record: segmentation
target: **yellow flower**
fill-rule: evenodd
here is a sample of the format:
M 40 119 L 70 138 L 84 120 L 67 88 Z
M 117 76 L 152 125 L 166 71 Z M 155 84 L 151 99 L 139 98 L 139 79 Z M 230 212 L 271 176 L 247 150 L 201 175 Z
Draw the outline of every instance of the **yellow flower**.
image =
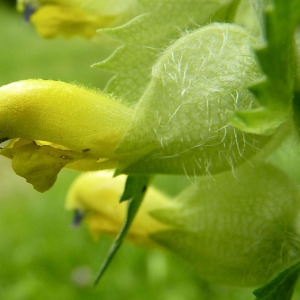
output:
M 88 39 L 93 37 L 96 33 L 97 29 L 109 26 L 115 18 L 114 16 L 100 16 L 86 13 L 79 9 L 72 7 L 65 6 L 59 5 L 47 5 L 43 6 L 31 15 L 30 20 L 35 26 L 39 34 L 44 38 L 48 39 L 53 38 L 60 34 L 67 38 L 77 35 Z
M 127 130 L 131 121 L 133 110 L 127 106 L 100 92 L 87 89 L 79 86 L 58 81 L 44 80 L 24 80 L 0 87 L 0 141 L 12 140 L 1 152 L 1 154 L 12 159 L 13 167 L 16 173 L 26 178 L 28 182 L 32 183 L 37 190 L 44 191 L 52 186 L 60 169 L 64 166 L 79 170 L 93 170 L 117 168 L 122 161 L 124 156 L 115 154 L 115 149 Z
M 119 232 L 125 219 L 127 202 L 120 203 L 119 201 L 123 191 L 126 179 L 126 175 L 121 175 L 117 177 L 113 178 L 111 173 L 101 171 L 99 172 L 90 172 L 82 174 L 72 185 L 67 196 L 66 205 L 67 210 L 75 210 L 75 224 L 83 217 L 86 222 L 93 237 L 97 239 L 101 233 L 108 234 L 115 237 Z M 151 215 L 151 211 L 162 208 L 170 207 L 171 203 L 169 198 L 151 186 L 147 192 L 140 208 L 135 218 L 127 236 L 128 240 L 141 246 L 159 246 L 150 238 L 150 234 L 169 228 L 168 226 L 154 219 Z
M 91 1 L 87 2 L 79 0 L 71 1 L 60 1 L 42 0 L 38 1 L 28 0 L 19 0 L 17 6 L 18 10 L 25 13 L 25 19 L 27 19 L 34 24 L 38 32 L 43 38 L 49 39 L 61 35 L 66 38 L 70 38 L 77 35 L 89 39 L 96 35 L 98 29 L 121 24 L 131 17 L 135 15 L 136 11 L 135 12 L 136 1 L 130 0 L 120 5 L 119 0 L 112 1 L 108 4 L 103 1 Z M 119 8 L 115 10 L 114 6 L 119 6 Z

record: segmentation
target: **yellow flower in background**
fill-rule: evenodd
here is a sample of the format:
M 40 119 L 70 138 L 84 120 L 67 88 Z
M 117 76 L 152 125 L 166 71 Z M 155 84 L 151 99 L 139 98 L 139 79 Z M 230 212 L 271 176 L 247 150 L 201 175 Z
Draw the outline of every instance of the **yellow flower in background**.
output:
M 43 6 L 30 16 L 30 20 L 35 26 L 37 31 L 42 37 L 47 39 L 56 37 L 57 35 L 61 35 L 67 38 L 77 35 L 88 39 L 93 37 L 96 33 L 97 29 L 109 26 L 115 18 L 114 16 L 99 16 L 91 14 L 86 13 L 79 9 L 71 7 L 58 5 L 46 5 Z
M 112 236 L 116 236 L 121 228 L 126 216 L 127 202 L 120 203 L 119 201 L 123 192 L 125 183 L 127 176 L 123 175 L 112 177 L 112 173 L 101 171 L 99 172 L 90 172 L 80 175 L 71 186 L 67 196 L 66 205 L 67 210 L 75 210 L 75 218 L 74 222 L 77 223 L 83 218 L 86 222 L 91 233 L 94 238 L 97 240 L 100 234 L 107 234 Z M 142 204 L 130 229 L 127 236 L 128 240 L 140 246 L 159 246 L 156 242 L 150 238 L 151 234 L 170 228 L 165 224 L 154 219 L 151 215 L 151 211 L 158 209 L 168 208 L 173 206 L 169 198 L 161 192 L 157 190 L 153 187 L 149 187 Z
M 33 23 L 37 31 L 43 38 L 50 39 L 61 35 L 66 38 L 70 38 L 74 36 L 80 36 L 84 38 L 89 39 L 95 36 L 98 30 L 96 29 L 119 25 L 131 18 L 136 14 L 136 7 L 138 6 L 134 0 L 124 1 L 121 4 L 119 0 L 109 1 L 111 3 L 104 3 L 108 1 L 83 1 L 79 0 L 71 1 L 45 1 L 19 0 L 17 4 L 17 9 L 25 14 L 25 19 Z

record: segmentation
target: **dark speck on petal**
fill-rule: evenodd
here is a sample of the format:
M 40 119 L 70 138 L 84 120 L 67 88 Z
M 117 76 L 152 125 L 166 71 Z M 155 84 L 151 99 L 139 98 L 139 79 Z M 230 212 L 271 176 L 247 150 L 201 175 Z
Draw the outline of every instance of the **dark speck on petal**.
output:
M 27 5 L 26 3 L 24 14 L 24 20 L 27 22 L 29 22 L 31 15 L 38 9 L 32 4 L 28 3 Z
M 79 210 L 75 210 L 74 212 L 74 216 L 72 224 L 74 227 L 80 226 L 79 225 L 81 222 L 84 216 L 84 213 L 83 212 Z

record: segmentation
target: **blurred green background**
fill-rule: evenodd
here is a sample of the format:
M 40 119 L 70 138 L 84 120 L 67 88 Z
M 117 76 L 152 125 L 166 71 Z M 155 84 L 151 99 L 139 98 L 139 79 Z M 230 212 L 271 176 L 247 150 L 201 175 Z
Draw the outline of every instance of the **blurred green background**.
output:
M 125 243 L 97 288 L 93 287 L 93 280 L 103 260 L 112 240 L 103 236 L 98 243 L 93 241 L 84 226 L 75 229 L 71 227 L 72 214 L 64 210 L 64 201 L 69 185 L 78 174 L 66 171 L 61 173 L 54 188 L 43 194 L 37 192 L 21 178 L 13 173 L 9 160 L 0 157 L 0 299 L 14 300 L 57 299 L 104 299 L 148 299 L 175 300 L 254 299 L 250 289 L 235 289 L 211 285 L 200 279 L 191 266 L 170 254 L 154 250 L 141 249 Z M 0 1 L 0 54 L 0 85 L 22 79 L 33 78 L 58 79 L 70 82 L 77 82 L 96 87 L 103 88 L 110 75 L 89 66 L 107 56 L 111 49 L 105 49 L 98 44 L 75 38 L 70 40 L 57 39 L 48 41 L 40 38 L 30 24 L 24 22 L 21 15 L 15 12 L 13 1 Z

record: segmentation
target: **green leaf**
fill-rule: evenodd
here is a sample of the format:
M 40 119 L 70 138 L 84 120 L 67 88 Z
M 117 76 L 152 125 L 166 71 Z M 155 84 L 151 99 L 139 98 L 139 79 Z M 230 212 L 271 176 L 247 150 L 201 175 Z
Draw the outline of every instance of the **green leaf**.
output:
M 250 87 L 261 107 L 250 111 L 237 111 L 231 121 L 233 125 L 244 131 L 261 134 L 271 134 L 282 123 L 287 120 L 292 108 L 293 91 L 296 73 L 296 52 L 294 42 L 294 36 L 300 13 L 299 0 L 284 1 L 280 0 L 274 0 L 272 5 L 266 7 L 264 24 L 265 38 L 266 46 L 255 51 L 262 70 L 266 77 Z
M 101 267 L 99 272 L 95 280 L 95 285 L 97 284 L 104 274 L 115 255 L 122 244 L 138 210 L 142 202 L 147 189 L 148 184 L 151 176 L 140 176 L 130 175 L 127 179 L 125 186 L 124 191 L 121 197 L 120 202 L 125 201 L 129 201 L 128 206 L 126 219 L 121 230 L 119 234 L 113 243 L 103 264 Z
M 253 294 L 257 297 L 256 300 L 288 300 L 292 299 L 293 292 L 300 273 L 300 262 L 291 267 L 281 273 L 274 279 L 270 282 L 264 286 L 254 291 Z

